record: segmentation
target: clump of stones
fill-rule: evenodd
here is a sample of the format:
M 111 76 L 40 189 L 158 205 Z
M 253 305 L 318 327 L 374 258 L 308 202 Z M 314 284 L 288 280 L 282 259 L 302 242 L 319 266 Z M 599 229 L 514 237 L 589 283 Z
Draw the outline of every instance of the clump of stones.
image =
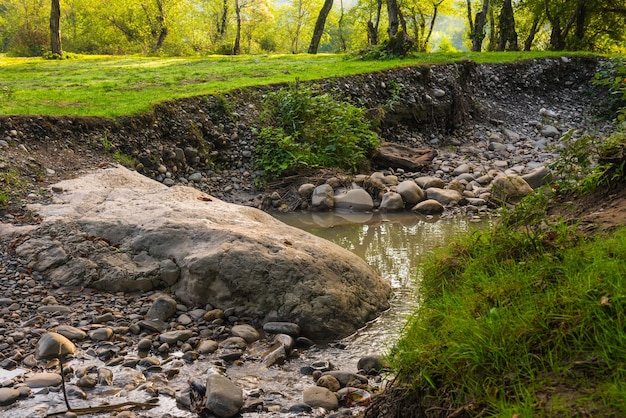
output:
M 171 398 L 181 413 L 185 411 L 192 416 L 199 413 L 209 413 L 217 417 L 231 417 L 241 413 L 273 413 L 328 411 L 365 405 L 381 382 L 379 374 L 385 367 L 380 356 L 366 356 L 358 363 L 359 370 L 337 370 L 330 361 L 315 362 L 300 369 L 301 376 L 309 382 L 298 400 L 277 400 L 275 394 L 266 399 L 262 388 L 250 388 L 229 377 L 229 368 L 252 362 L 263 368 L 277 367 L 302 353 L 315 347 L 314 342 L 300 335 L 300 326 L 287 322 L 268 322 L 261 326 L 252 324 L 250 319 L 237 317 L 234 309 L 189 308 L 165 293 L 129 294 L 110 294 L 75 288 L 50 288 L 38 274 L 3 253 L 1 257 L 0 282 L 3 292 L 0 301 L 0 406 L 19 415 L 40 416 L 66 410 L 60 388 L 64 378 L 71 407 L 96 406 L 101 404 L 116 405 L 110 398 L 114 393 L 122 406 L 125 397 L 158 407 L 158 399 Z M 202 371 L 190 376 L 193 365 L 203 364 Z M 59 359 L 66 358 L 62 378 Z M 128 410 L 124 416 L 136 416 Z

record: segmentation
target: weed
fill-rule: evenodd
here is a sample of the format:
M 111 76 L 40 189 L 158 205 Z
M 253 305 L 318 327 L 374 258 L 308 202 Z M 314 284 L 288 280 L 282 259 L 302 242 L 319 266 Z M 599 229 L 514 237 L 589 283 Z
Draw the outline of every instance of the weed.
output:
M 0 207 L 3 206 L 7 206 L 9 202 L 9 198 L 4 192 L 0 191 Z
M 336 101 L 328 94 L 321 94 L 311 87 L 295 84 L 265 96 L 264 110 L 259 123 L 263 126 L 258 132 L 258 143 L 255 150 L 256 157 L 256 168 L 265 172 L 267 177 L 274 178 L 307 167 L 335 167 L 356 170 L 359 165 L 364 164 L 379 144 L 379 139 L 371 129 L 366 119 L 364 110 L 345 102 Z
M 112 148 L 112 145 L 108 137 L 106 130 L 103 134 L 101 142 L 103 147 L 106 152 L 110 152 Z
M 126 166 L 133 167 L 135 166 L 135 160 L 132 156 L 125 154 L 120 151 L 116 151 L 114 155 L 114 159 L 119 163 Z

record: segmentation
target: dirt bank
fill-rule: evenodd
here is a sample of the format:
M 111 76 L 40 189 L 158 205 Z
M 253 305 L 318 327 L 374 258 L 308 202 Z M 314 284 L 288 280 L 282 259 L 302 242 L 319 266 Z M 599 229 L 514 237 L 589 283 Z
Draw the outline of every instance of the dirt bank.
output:
M 289 178 L 269 185 L 266 190 L 257 190 L 253 180 L 260 174 L 255 170 L 252 154 L 256 140 L 254 133 L 265 93 L 282 85 L 240 90 L 219 96 L 198 97 L 164 103 L 155 107 L 152 113 L 118 119 L 26 116 L 5 116 L 0 118 L 0 138 L 7 144 L 0 147 L 0 170 L 6 173 L 4 186 L 10 195 L 10 205 L 0 210 L 0 216 L 12 215 L 11 221 L 24 220 L 32 215 L 24 210 L 23 203 L 45 198 L 47 186 L 62 179 L 74 177 L 105 164 L 124 161 L 143 174 L 164 182 L 185 182 L 194 173 L 203 172 L 203 181 L 195 186 L 226 201 L 260 207 L 271 192 L 278 191 L 284 200 L 283 207 L 297 208 L 299 198 L 293 190 L 304 181 L 301 177 Z M 366 108 L 369 114 L 378 121 L 378 133 L 383 140 L 416 147 L 431 146 L 440 151 L 456 149 L 462 154 L 463 148 L 485 139 L 481 135 L 502 126 L 519 131 L 536 122 L 538 108 L 560 108 L 570 123 L 587 124 L 586 118 L 604 93 L 590 84 L 598 63 L 596 58 L 551 58 L 512 64 L 478 65 L 472 62 L 403 68 L 368 74 L 323 80 L 314 83 L 322 90 Z M 322 182 L 335 172 L 307 173 L 313 182 Z

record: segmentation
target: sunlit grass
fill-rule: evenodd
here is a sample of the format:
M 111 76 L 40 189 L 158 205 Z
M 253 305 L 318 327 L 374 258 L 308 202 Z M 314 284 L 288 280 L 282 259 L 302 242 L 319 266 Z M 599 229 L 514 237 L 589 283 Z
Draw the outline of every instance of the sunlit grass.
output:
M 594 410 L 598 416 L 623 416 L 626 412 L 626 351 L 623 347 L 626 343 L 626 228 L 596 240 L 577 238 L 572 228 L 556 223 L 546 235 L 529 233 L 523 229 L 501 229 L 467 238 L 431 260 L 424 273 L 422 305 L 409 322 L 391 357 L 399 374 L 398 384 L 404 384 L 428 398 L 450 401 L 453 409 L 471 404 L 478 405 L 489 416 L 565 416 L 575 408 Z
M 471 60 L 481 63 L 511 62 L 520 60 L 562 55 L 554 52 L 510 53 L 495 53 L 417 54 L 409 58 L 380 61 L 365 61 L 343 55 L 324 54 L 188 57 L 171 58 L 94 56 L 76 56 L 67 60 L 45 60 L 41 58 L 13 58 L 0 56 L 0 114 L 76 115 L 112 117 L 146 112 L 155 104 L 172 99 L 227 92 L 241 87 L 310 80 L 378 71 L 396 67 Z

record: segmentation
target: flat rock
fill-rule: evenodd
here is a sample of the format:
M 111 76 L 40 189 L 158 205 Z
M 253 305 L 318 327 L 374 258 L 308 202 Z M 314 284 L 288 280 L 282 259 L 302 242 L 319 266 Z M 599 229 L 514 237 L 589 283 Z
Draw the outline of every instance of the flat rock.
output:
M 40 373 L 36 373 L 31 376 L 27 377 L 25 381 L 26 385 L 30 388 L 34 388 L 51 387 L 58 386 L 62 383 L 61 375 L 57 373 L 42 372 Z
M 457 204 L 461 200 L 462 196 L 458 191 L 450 189 L 441 189 L 432 187 L 426 190 L 426 195 L 427 199 L 432 199 L 437 201 L 443 205 L 452 205 Z
M 437 154 L 435 150 L 431 148 L 413 148 L 388 142 L 384 142 L 376 152 L 373 157 L 373 163 L 378 166 L 386 168 L 391 168 L 395 169 L 400 168 L 410 171 L 415 172 L 421 171 L 425 167 L 429 166 Z
M 122 167 L 98 170 L 83 177 L 58 183 L 65 192 L 55 195 L 51 204 L 29 206 L 44 219 L 36 228 L 24 230 L 27 235 L 16 248 L 17 256 L 40 263 L 40 245 L 49 245 L 51 235 L 61 244 L 70 261 L 44 270 L 48 278 L 61 286 L 70 285 L 84 286 L 114 292 L 149 291 L 161 288 L 170 288 L 179 301 L 187 306 L 210 305 L 218 308 L 237 306 L 248 316 L 261 321 L 289 321 L 300 325 L 303 335 L 316 339 L 332 339 L 350 335 L 389 306 L 390 285 L 360 258 L 347 250 L 299 229 L 288 226 L 260 210 L 226 203 L 192 188 L 181 186 L 168 187 Z

